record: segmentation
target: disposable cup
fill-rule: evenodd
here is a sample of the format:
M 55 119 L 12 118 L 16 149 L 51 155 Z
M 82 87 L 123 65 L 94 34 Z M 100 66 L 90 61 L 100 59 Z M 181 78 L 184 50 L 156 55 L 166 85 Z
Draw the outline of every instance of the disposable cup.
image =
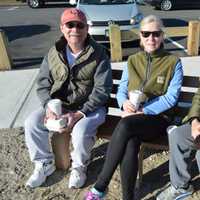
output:
M 49 109 L 57 115 L 60 116 L 62 113 L 62 103 L 60 99 L 53 99 L 49 101 L 47 105 Z
M 129 94 L 129 99 L 134 106 L 137 111 L 139 107 L 142 100 L 143 93 L 141 91 L 137 90 L 132 90 L 134 91 L 130 91 Z
M 56 132 L 60 130 L 61 128 L 65 128 L 67 123 L 66 119 L 65 118 L 61 118 L 56 120 L 52 119 L 48 119 L 46 124 L 45 125 L 48 129 L 50 131 L 56 131 Z

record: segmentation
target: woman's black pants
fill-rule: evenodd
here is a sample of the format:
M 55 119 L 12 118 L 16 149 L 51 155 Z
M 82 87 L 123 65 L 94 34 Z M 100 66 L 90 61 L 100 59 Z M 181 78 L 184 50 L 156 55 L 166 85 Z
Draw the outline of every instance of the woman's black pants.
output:
M 167 120 L 163 117 L 159 115 L 147 115 L 140 114 L 136 115 L 132 115 L 121 119 L 114 131 L 110 142 L 108 148 L 104 165 L 102 170 L 100 174 L 94 187 L 101 192 L 105 191 L 119 163 L 120 165 L 121 179 L 123 198 L 123 200 L 134 200 L 134 189 L 137 176 L 138 168 L 138 155 L 140 148 L 141 141 L 142 142 L 152 141 L 156 138 L 161 135 L 166 134 L 166 129 L 169 124 Z

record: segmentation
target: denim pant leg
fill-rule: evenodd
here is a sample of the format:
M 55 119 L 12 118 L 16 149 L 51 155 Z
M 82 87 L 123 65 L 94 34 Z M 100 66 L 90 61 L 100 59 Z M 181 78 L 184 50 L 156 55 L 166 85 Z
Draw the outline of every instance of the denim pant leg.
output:
M 94 112 L 89 114 L 88 116 L 83 118 L 76 123 L 71 133 L 73 150 L 71 153 L 72 163 L 72 168 L 82 167 L 86 167 L 87 166 L 87 162 L 90 158 L 92 148 L 95 142 L 95 138 L 98 126 L 105 122 L 106 110 L 104 107 L 100 108 Z
M 50 140 L 49 135 L 50 135 L 48 130 L 44 125 L 43 121 L 44 121 L 45 110 L 43 108 L 39 108 L 39 109 L 30 114 L 30 116 L 26 119 L 25 124 L 25 141 L 28 148 L 29 153 L 31 161 L 34 162 L 36 161 L 47 162 L 54 159 L 54 156 L 51 149 Z
M 170 178 L 172 185 L 177 188 L 183 188 L 188 186 L 190 179 L 191 181 L 190 168 L 191 164 L 194 157 L 194 153 L 196 150 L 195 151 L 194 141 L 191 135 L 191 125 L 189 124 L 185 124 L 181 126 L 172 130 L 169 134 L 169 138 L 170 156 L 169 164 Z

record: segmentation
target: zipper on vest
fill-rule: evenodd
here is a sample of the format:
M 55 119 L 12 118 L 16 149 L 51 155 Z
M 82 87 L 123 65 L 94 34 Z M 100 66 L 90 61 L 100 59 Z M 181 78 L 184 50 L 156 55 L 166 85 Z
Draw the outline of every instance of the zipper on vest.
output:
M 146 53 L 147 59 L 147 66 L 146 71 L 145 78 L 140 87 L 140 91 L 143 92 L 144 90 L 144 88 L 146 84 L 150 77 L 151 69 L 151 65 L 152 59 L 150 54 L 148 53 Z

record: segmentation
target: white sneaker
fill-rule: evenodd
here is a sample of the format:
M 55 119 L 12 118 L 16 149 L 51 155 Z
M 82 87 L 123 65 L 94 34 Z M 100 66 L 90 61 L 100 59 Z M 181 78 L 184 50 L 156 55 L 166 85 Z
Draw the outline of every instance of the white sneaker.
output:
M 37 187 L 41 185 L 45 182 L 47 177 L 51 175 L 55 170 L 56 169 L 53 161 L 51 161 L 48 163 L 37 162 L 39 161 L 35 162 L 35 168 L 33 173 L 28 180 L 25 185 L 27 187 L 33 188 Z
M 86 169 L 83 167 L 78 167 L 80 168 L 76 168 L 72 169 L 69 180 L 69 184 L 68 187 L 71 188 L 78 188 L 82 187 L 85 183 L 87 178 L 86 173 Z

